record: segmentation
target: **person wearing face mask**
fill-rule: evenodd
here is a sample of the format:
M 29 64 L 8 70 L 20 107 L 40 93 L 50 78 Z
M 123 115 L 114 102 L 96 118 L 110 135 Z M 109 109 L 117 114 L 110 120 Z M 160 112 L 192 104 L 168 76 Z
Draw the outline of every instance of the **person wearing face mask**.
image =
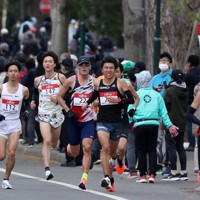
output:
M 154 89 L 159 92 L 162 96 L 164 96 L 165 88 L 165 86 L 169 84 L 171 80 L 171 76 L 170 76 L 172 72 L 171 68 L 172 66 L 172 58 L 170 54 L 166 52 L 165 52 L 160 55 L 159 65 L 160 73 L 153 76 L 151 83 L 153 89 Z
M 172 64 L 172 58 L 170 54 L 166 52 L 162 52 L 164 53 L 160 54 L 159 66 L 160 72 L 159 74 L 154 75 L 151 81 L 151 85 L 153 89 L 160 93 L 161 96 L 163 97 L 168 84 L 171 82 Z M 164 130 L 162 125 L 162 121 L 160 121 L 160 124 L 158 134 L 157 156 L 158 160 L 158 166 L 157 164 L 158 171 L 162 171 L 163 174 L 169 174 L 170 172 L 170 167 L 168 167 L 168 164 L 165 171 L 163 171 L 162 170 L 162 168 L 163 163 L 169 163 L 168 162 L 167 154 L 166 150 L 165 135 L 165 130 Z

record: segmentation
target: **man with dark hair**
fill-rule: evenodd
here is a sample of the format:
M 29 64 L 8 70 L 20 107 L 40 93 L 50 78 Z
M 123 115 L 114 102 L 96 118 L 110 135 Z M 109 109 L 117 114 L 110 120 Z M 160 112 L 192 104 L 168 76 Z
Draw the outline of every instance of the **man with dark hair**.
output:
M 163 96 L 164 95 L 165 87 L 166 84 L 169 84 L 170 80 L 171 82 L 171 77 L 170 75 L 172 71 L 171 69 L 172 67 L 172 58 L 170 54 L 166 52 L 165 52 L 160 55 L 159 65 L 160 73 L 156 75 L 154 75 L 151 81 L 152 88 L 158 92 Z
M 58 63 L 58 58 L 56 54 L 52 51 L 48 51 L 42 55 L 42 59 L 43 67 L 45 71 L 45 74 L 35 78 L 34 81 L 35 91 L 30 105 L 31 109 L 35 109 L 38 103 L 38 118 L 40 125 L 40 129 L 43 139 L 43 146 L 42 151 L 45 168 L 45 174 L 47 181 L 54 177 L 50 170 L 49 166 L 50 162 L 50 147 L 56 148 L 59 137 L 60 136 L 61 126 L 64 120 L 64 116 L 62 112 L 62 107 L 58 104 L 57 95 L 64 82 L 66 79 L 64 75 L 59 73 L 55 73 L 55 69 Z
M 130 104 L 134 103 L 134 99 L 128 86 L 126 82 L 123 80 L 115 77 L 115 73 L 118 66 L 118 61 L 113 57 L 109 56 L 102 59 L 101 66 L 104 77 L 105 78 L 101 80 L 95 86 L 95 90 L 91 97 L 87 101 L 82 107 L 83 110 L 87 109 L 87 108 L 98 96 L 99 104 L 99 111 L 97 117 L 97 124 L 96 128 L 99 140 L 102 146 L 101 156 L 101 160 L 104 176 L 101 182 L 101 187 L 103 187 L 109 191 L 115 191 L 114 186 L 114 179 L 109 169 L 109 165 L 115 164 L 109 162 L 110 157 L 117 158 L 117 150 L 121 132 L 123 127 L 122 122 L 123 118 L 122 117 L 122 111 L 124 108 L 124 104 Z
M 200 62 L 199 56 L 195 55 L 190 55 L 187 60 L 187 64 L 185 65 L 185 69 L 186 75 L 185 73 L 184 80 L 185 82 L 189 92 L 189 96 L 187 104 L 188 106 L 189 107 L 193 101 L 194 97 L 193 98 L 194 93 L 194 89 L 195 85 L 199 82 L 200 78 L 200 68 L 198 67 Z M 195 143 L 195 137 L 193 136 L 192 129 L 192 125 L 191 121 L 188 120 L 187 123 L 187 129 L 189 146 L 186 149 L 186 151 L 194 151 Z
M 20 113 L 22 105 L 22 101 L 29 99 L 29 93 L 28 88 L 24 86 L 19 83 L 19 73 L 21 69 L 20 63 L 16 61 L 12 61 L 7 64 L 5 68 L 8 78 L 8 82 L 0 86 L 0 93 L 1 97 L 0 102 L 0 161 L 4 160 L 6 156 L 6 149 L 8 144 L 8 159 L 6 165 L 6 170 L 4 178 L 2 184 L 2 189 L 12 189 L 12 185 L 9 182 L 9 178 L 14 167 L 15 163 L 15 153 L 18 145 L 19 137 L 22 131 L 21 123 L 20 118 Z
M 172 58 L 170 54 L 166 52 L 162 52 L 164 53 L 160 54 L 159 66 L 160 72 L 159 74 L 154 75 L 151 81 L 151 85 L 153 89 L 160 93 L 161 96 L 163 96 L 167 87 L 167 86 L 171 81 L 171 76 L 170 76 L 172 72 Z M 161 170 L 162 168 L 162 163 L 166 161 L 165 158 L 167 156 L 166 152 L 165 137 L 165 131 L 162 127 L 162 121 L 160 121 L 160 124 L 158 134 L 157 157 L 158 155 L 158 171 L 160 167 Z M 163 173 L 165 173 L 169 171 L 171 169 L 167 168 Z

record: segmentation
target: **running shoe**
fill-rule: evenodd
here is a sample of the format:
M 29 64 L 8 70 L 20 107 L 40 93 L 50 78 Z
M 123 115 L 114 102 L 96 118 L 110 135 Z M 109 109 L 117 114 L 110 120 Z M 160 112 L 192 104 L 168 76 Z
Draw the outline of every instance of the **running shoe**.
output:
M 153 174 L 152 173 L 149 177 L 149 183 L 155 183 L 155 175 Z
M 101 187 L 103 187 L 107 189 L 111 188 L 112 186 L 111 187 L 111 182 L 109 177 L 106 177 L 102 179 L 101 183 Z
M 45 172 L 46 180 L 49 180 L 53 178 L 54 177 L 50 170 L 46 170 Z
M 173 175 L 175 174 L 171 174 L 167 176 L 162 179 L 162 180 L 167 181 L 178 181 L 180 178 L 180 174 L 177 174 Z
M 3 180 L 2 184 L 2 188 L 5 189 L 13 189 L 12 185 L 10 184 L 8 180 Z
M 164 171 L 163 170 L 162 175 L 170 175 L 171 173 L 171 167 L 169 166 L 167 167 L 166 167 Z
M 125 168 L 127 169 L 124 169 L 123 175 L 124 174 L 128 175 L 130 173 L 130 169 L 129 168 Z
M 86 190 L 87 180 L 84 178 L 82 178 L 80 184 L 79 183 L 79 188 L 83 189 L 81 190 Z
M 114 184 L 115 183 L 111 184 L 111 188 L 106 189 L 107 192 L 115 192 L 115 188 Z
M 109 169 L 114 169 L 116 165 L 117 161 L 117 159 L 114 159 L 110 158 L 109 163 Z
M 123 164 L 121 167 L 118 163 L 116 166 L 116 170 L 118 174 L 123 174 L 125 168 Z
M 199 170 L 195 169 L 194 171 L 194 175 L 197 176 L 199 172 Z
M 127 177 L 129 179 L 137 178 L 137 171 L 133 171 L 129 173 Z
M 179 174 L 180 181 L 181 180 L 185 181 L 188 180 L 188 176 L 187 173 L 183 173 L 185 174 Z
M 136 180 L 136 182 L 143 183 L 147 183 L 146 176 L 147 175 L 142 175 L 144 176 L 140 176 L 139 179 Z

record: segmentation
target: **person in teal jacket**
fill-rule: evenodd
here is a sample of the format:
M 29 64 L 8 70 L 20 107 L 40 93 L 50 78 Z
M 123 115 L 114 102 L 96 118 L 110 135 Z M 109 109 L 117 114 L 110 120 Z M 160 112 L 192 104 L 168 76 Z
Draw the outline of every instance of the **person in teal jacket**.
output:
M 147 172 L 147 154 L 149 157 L 149 182 L 154 184 L 156 175 L 157 157 L 156 151 L 158 132 L 159 120 L 161 119 L 166 127 L 169 131 L 172 136 L 176 135 L 178 127 L 174 126 L 170 120 L 165 105 L 164 101 L 161 95 L 153 89 L 151 87 L 151 81 L 152 77 L 149 71 L 144 71 L 140 72 L 136 78 L 137 89 L 137 93 L 140 99 L 139 103 L 136 110 L 133 118 L 134 122 L 134 127 L 136 147 L 137 152 L 138 156 L 138 166 L 140 173 L 140 177 L 139 182 L 143 183 L 147 182 L 146 178 Z

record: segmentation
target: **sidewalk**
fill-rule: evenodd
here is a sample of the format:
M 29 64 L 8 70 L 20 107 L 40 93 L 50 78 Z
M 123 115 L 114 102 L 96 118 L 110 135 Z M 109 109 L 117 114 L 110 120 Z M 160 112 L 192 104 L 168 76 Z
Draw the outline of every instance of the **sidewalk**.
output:
M 26 144 L 23 144 L 19 143 L 17 150 L 17 154 L 22 155 L 35 157 L 42 160 L 42 143 L 38 144 L 35 144 L 33 148 L 28 147 Z M 65 154 L 63 153 L 61 153 L 55 149 L 51 149 L 51 161 L 61 163 L 65 161 Z M 187 169 L 188 173 L 194 174 L 194 152 L 186 152 L 187 156 Z M 184 144 L 185 149 L 188 145 L 188 143 L 184 143 Z M 178 168 L 179 166 L 179 161 L 178 159 L 177 166 Z
M 40 159 L 42 159 L 42 144 L 35 144 L 33 148 L 31 148 L 25 144 L 23 144 L 19 143 L 18 146 L 17 150 L 17 154 L 28 156 L 36 157 Z M 51 149 L 51 161 L 62 163 L 65 159 L 65 154 L 63 153 L 61 153 L 55 149 Z

